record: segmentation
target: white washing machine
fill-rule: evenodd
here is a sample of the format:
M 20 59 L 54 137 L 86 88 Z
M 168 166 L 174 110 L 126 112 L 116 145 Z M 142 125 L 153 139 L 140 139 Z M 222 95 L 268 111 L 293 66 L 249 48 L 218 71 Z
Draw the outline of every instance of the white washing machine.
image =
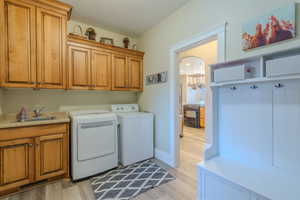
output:
M 71 171 L 72 179 L 76 180 L 91 176 L 108 170 L 114 168 L 118 166 L 118 139 L 117 116 L 109 111 L 93 110 L 87 111 L 78 111 L 70 112 L 71 119 L 72 124 L 71 133 Z
M 112 112 L 117 114 L 120 127 L 119 130 L 119 160 L 122 165 L 125 166 L 141 161 L 148 159 L 153 158 L 154 154 L 154 143 L 153 124 L 154 118 L 153 113 L 139 112 L 139 106 L 136 104 L 127 104 L 125 105 L 122 104 L 118 105 L 112 105 Z

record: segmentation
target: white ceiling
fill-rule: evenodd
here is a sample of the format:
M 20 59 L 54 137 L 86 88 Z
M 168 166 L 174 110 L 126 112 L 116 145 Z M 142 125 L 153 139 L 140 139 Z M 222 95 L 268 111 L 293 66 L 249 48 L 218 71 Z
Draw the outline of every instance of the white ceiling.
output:
M 72 19 L 111 30 L 117 32 L 134 36 L 139 36 L 150 28 L 155 25 L 189 0 L 60 0 L 73 6 Z

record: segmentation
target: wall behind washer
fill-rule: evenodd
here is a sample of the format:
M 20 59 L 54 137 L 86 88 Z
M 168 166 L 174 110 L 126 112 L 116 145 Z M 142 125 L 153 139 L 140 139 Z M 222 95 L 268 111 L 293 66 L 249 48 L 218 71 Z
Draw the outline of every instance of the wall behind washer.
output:
M 53 90 L 43 90 L 21 89 L 3 89 L 2 96 L 0 90 L 0 101 L 3 105 L 2 107 L 3 113 L 14 113 L 18 112 L 21 107 L 24 106 L 30 110 L 32 110 L 36 105 L 45 106 L 47 109 L 47 111 L 58 111 L 59 107 L 63 105 L 77 106 L 78 105 L 99 105 L 114 104 L 133 103 L 137 103 L 137 93 L 133 92 L 116 92 L 106 91 L 108 92 L 100 91 L 75 91 Z

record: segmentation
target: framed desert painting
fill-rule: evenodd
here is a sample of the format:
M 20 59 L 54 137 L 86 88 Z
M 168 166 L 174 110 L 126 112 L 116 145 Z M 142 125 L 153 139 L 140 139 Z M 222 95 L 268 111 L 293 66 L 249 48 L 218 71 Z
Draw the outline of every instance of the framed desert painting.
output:
M 296 9 L 295 2 L 284 7 L 276 9 L 269 13 L 264 16 L 253 19 L 243 25 L 243 32 L 242 36 L 243 46 L 243 50 L 247 50 L 272 44 L 282 41 L 294 38 L 296 35 L 295 25 L 296 13 Z

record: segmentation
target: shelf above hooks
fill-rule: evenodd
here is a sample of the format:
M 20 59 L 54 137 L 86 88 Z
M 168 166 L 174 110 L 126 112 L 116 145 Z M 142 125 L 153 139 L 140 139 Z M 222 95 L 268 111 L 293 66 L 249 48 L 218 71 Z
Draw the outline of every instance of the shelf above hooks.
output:
M 211 81 L 209 85 L 211 87 L 221 87 L 231 85 L 246 84 L 250 84 L 264 82 L 268 82 L 284 80 L 296 79 L 300 79 L 300 69 L 298 65 L 300 62 L 300 49 L 293 49 L 289 50 L 255 57 L 242 59 L 225 63 L 221 63 L 209 66 L 211 67 Z

